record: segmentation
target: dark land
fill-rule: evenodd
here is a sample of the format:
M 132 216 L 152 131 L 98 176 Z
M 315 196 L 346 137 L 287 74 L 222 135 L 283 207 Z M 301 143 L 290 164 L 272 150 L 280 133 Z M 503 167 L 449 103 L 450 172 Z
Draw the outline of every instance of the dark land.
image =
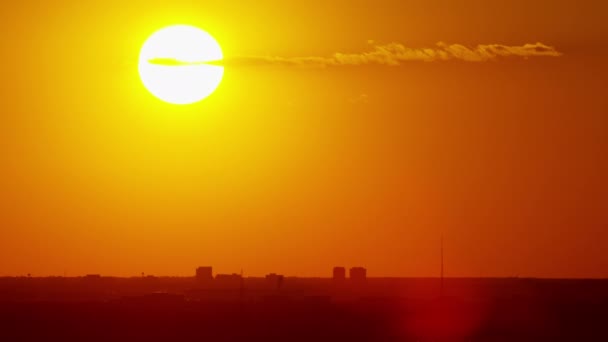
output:
M 370 278 L 363 280 L 319 278 L 297 278 L 273 276 L 266 278 L 243 278 L 236 274 L 208 280 L 189 278 L 155 277 L 121 278 L 93 276 L 79 277 L 32 278 L 28 277 L 0 278 L 0 341 L 303 341 L 608 341 L 608 280 L 559 280 L 514 278 L 492 279 L 445 279 L 442 286 L 440 279 L 402 278 Z

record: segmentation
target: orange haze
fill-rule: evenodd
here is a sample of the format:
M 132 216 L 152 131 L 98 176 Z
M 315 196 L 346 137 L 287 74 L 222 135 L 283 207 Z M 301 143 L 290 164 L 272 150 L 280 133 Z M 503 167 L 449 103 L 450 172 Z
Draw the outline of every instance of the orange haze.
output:
M 138 274 L 191 275 L 197 265 L 213 265 L 216 271 L 258 275 L 274 272 L 303 276 L 328 276 L 333 265 L 366 266 L 371 276 L 433 276 L 439 273 L 439 240 L 445 235 L 447 276 L 608 277 L 608 49 L 608 5 L 601 1 L 513 1 L 497 4 L 483 0 L 377 1 L 86 1 L 17 1 L 4 4 L 0 17 L 0 101 L 0 275 L 75 275 L 97 273 L 129 276 Z M 426 62 L 408 61 L 399 65 L 300 66 L 266 63 L 227 64 L 225 78 L 217 92 L 204 102 L 186 108 L 164 104 L 145 91 L 136 72 L 139 49 L 147 37 L 158 28 L 176 23 L 194 24 L 213 34 L 223 47 L 226 58 L 261 56 L 326 58 L 337 52 L 359 54 L 392 42 L 415 48 L 434 47 L 438 41 L 472 47 L 482 44 L 517 46 L 539 42 L 556 48 L 563 56 L 499 58 L 477 63 L 458 60 Z

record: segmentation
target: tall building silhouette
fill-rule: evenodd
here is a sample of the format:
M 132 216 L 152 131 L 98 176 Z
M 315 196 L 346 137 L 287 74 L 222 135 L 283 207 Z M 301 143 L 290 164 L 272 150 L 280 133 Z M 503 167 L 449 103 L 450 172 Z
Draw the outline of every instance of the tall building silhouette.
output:
M 212 267 L 208 266 L 201 266 L 203 267 L 198 267 L 196 270 L 196 279 L 199 281 L 209 281 L 213 280 L 213 274 Z
M 345 267 L 334 267 L 333 270 L 333 280 L 336 281 L 344 281 L 346 278 L 346 271 Z
M 365 268 L 361 267 L 351 267 L 349 275 L 351 280 L 356 281 L 365 281 L 367 277 L 367 271 Z

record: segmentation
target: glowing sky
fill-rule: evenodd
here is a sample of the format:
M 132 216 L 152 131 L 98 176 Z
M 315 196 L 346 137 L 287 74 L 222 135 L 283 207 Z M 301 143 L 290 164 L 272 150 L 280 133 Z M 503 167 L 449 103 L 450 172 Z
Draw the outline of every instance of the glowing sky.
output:
M 608 5 L 599 1 L 512 1 L 499 4 L 480 0 L 378 1 L 116 1 L 102 1 L 24 1 L 5 4 L 0 16 L 0 100 L 0 275 L 156 274 L 191 275 L 197 265 L 213 265 L 217 271 L 260 275 L 271 272 L 305 276 L 329 276 L 332 265 L 367 266 L 371 276 L 426 276 L 439 274 L 439 236 L 446 238 L 447 276 L 608 277 L 608 152 L 608 22 Z M 179 23 L 199 26 L 220 42 L 226 61 L 223 83 L 212 96 L 195 106 L 181 107 L 158 102 L 142 87 L 137 70 L 139 50 L 148 36 L 161 27 Z M 422 61 L 403 58 L 396 64 L 377 61 L 404 51 L 461 51 L 462 46 L 474 53 Z M 483 58 L 489 52 L 506 51 L 511 55 Z

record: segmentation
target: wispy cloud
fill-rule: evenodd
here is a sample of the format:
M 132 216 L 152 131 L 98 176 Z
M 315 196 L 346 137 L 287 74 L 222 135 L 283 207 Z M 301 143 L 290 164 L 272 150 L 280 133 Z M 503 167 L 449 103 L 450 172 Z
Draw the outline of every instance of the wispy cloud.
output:
M 497 44 L 478 45 L 470 48 L 460 44 L 447 44 L 439 41 L 433 48 L 411 48 L 399 43 L 393 43 L 385 45 L 374 45 L 370 51 L 358 53 L 336 53 L 327 57 L 310 56 L 304 57 L 258 56 L 244 56 L 228 58 L 223 61 L 223 65 L 272 65 L 314 67 L 375 65 L 398 66 L 406 62 L 417 61 L 427 62 L 457 60 L 469 62 L 482 62 L 506 58 L 557 57 L 563 55 L 553 47 L 542 43 L 526 44 L 519 46 L 512 46 Z
M 209 65 L 216 65 L 220 64 L 220 61 L 204 61 L 188 62 L 173 58 L 162 58 L 153 58 L 148 60 L 148 63 L 155 65 L 164 66 L 169 66 L 173 67 L 186 66 Z

